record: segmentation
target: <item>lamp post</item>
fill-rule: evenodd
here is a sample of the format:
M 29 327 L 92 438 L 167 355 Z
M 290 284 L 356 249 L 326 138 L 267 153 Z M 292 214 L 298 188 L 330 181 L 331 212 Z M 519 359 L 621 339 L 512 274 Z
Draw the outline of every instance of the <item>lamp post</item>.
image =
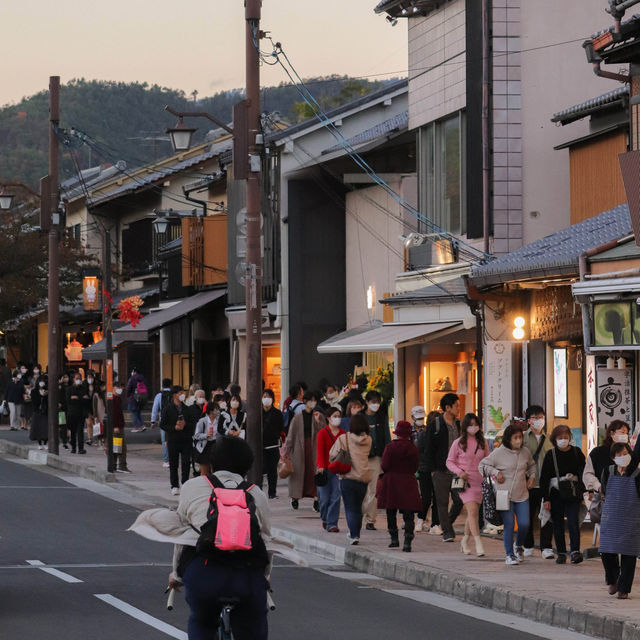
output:
M 14 198 L 14 194 L 7 193 L 3 190 L 0 194 L 0 210 L 7 210 L 11 208 Z

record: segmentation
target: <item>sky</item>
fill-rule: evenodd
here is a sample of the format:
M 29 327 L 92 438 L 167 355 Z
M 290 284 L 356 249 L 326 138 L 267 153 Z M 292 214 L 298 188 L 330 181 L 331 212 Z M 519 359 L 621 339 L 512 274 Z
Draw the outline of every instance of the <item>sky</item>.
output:
M 146 82 L 184 91 L 189 94 L 196 89 L 201 98 L 223 90 L 244 86 L 244 0 L 110 0 L 106 2 L 90 2 L 75 0 L 24 0 L 20 2 L 3 2 L 1 17 L 0 59 L 4 61 L 4 82 L 0 83 L 0 105 L 12 104 L 27 96 L 47 88 L 49 75 L 59 75 L 63 84 L 74 78 Z M 263 0 L 261 27 L 279 42 L 302 77 L 336 74 L 369 76 L 373 79 L 407 75 L 407 25 L 402 19 L 395 28 L 373 10 L 378 0 Z M 270 86 L 287 79 L 280 67 L 262 66 L 261 85 Z

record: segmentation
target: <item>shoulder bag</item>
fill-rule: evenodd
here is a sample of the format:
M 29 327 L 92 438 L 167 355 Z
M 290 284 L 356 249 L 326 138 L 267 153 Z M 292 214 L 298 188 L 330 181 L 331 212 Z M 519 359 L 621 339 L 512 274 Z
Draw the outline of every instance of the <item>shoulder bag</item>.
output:
M 552 450 L 552 454 L 558 487 L 558 491 L 562 499 L 566 501 L 575 501 L 579 500 L 578 489 L 578 482 L 573 480 L 561 479 L 559 475 L 559 470 L 557 462 L 555 445 Z
M 499 512 L 496 508 L 496 495 L 494 490 L 493 481 L 490 475 L 483 471 L 483 478 L 481 486 L 482 496 L 482 503 L 484 520 L 489 523 L 495 526 L 498 526 L 502 524 L 502 518 Z

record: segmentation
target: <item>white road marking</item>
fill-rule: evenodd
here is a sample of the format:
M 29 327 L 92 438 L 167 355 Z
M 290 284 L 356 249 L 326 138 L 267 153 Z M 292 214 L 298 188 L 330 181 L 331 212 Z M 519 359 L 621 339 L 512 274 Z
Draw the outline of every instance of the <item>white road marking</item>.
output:
M 514 629 L 550 640 L 593 640 L 593 636 L 588 636 L 580 633 L 554 627 L 542 623 L 531 621 L 519 616 L 495 611 L 490 609 L 469 604 L 453 598 L 421 590 L 383 589 L 384 592 L 413 600 L 422 603 L 430 605 L 489 623 Z
M 187 633 L 148 614 L 109 594 L 94 594 L 95 597 L 119 610 L 145 624 L 174 638 L 181 640 L 188 640 Z
M 48 567 L 42 562 L 38 560 L 27 560 L 26 562 L 30 565 L 35 567 L 68 583 L 82 583 L 83 581 L 68 574 L 53 568 Z
M 80 487 L 70 486 L 44 486 L 22 485 L 0 485 L 0 489 L 9 489 L 14 490 L 18 489 L 41 490 L 78 490 Z
M 78 568 L 83 569 L 106 568 L 127 568 L 156 567 L 167 568 L 172 566 L 171 563 L 145 562 L 137 563 L 98 563 L 76 564 L 58 564 L 44 565 L 49 568 L 68 569 L 73 569 Z M 41 569 L 40 565 L 0 565 L 0 571 L 4 570 L 27 569 Z

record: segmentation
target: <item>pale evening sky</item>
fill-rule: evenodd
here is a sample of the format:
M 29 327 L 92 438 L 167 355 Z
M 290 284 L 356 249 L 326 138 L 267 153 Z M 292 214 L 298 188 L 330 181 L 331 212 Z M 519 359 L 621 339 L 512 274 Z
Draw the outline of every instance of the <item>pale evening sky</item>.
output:
M 74 78 L 146 82 L 184 91 L 188 94 L 196 88 L 202 98 L 218 91 L 244 86 L 244 0 L 111 0 L 107 2 L 90 2 L 75 0 L 24 0 L 3 3 L 0 55 L 4 63 L 4 80 L 0 85 L 0 105 L 15 103 L 22 98 L 47 88 L 49 75 L 60 75 L 62 84 Z M 263 0 L 262 28 L 271 32 L 273 39 L 280 42 L 302 77 L 336 74 L 385 78 L 384 74 L 405 76 L 407 67 L 407 25 L 402 19 L 395 28 L 372 11 L 378 0 Z M 287 79 L 281 68 L 262 66 L 261 84 L 269 87 Z

